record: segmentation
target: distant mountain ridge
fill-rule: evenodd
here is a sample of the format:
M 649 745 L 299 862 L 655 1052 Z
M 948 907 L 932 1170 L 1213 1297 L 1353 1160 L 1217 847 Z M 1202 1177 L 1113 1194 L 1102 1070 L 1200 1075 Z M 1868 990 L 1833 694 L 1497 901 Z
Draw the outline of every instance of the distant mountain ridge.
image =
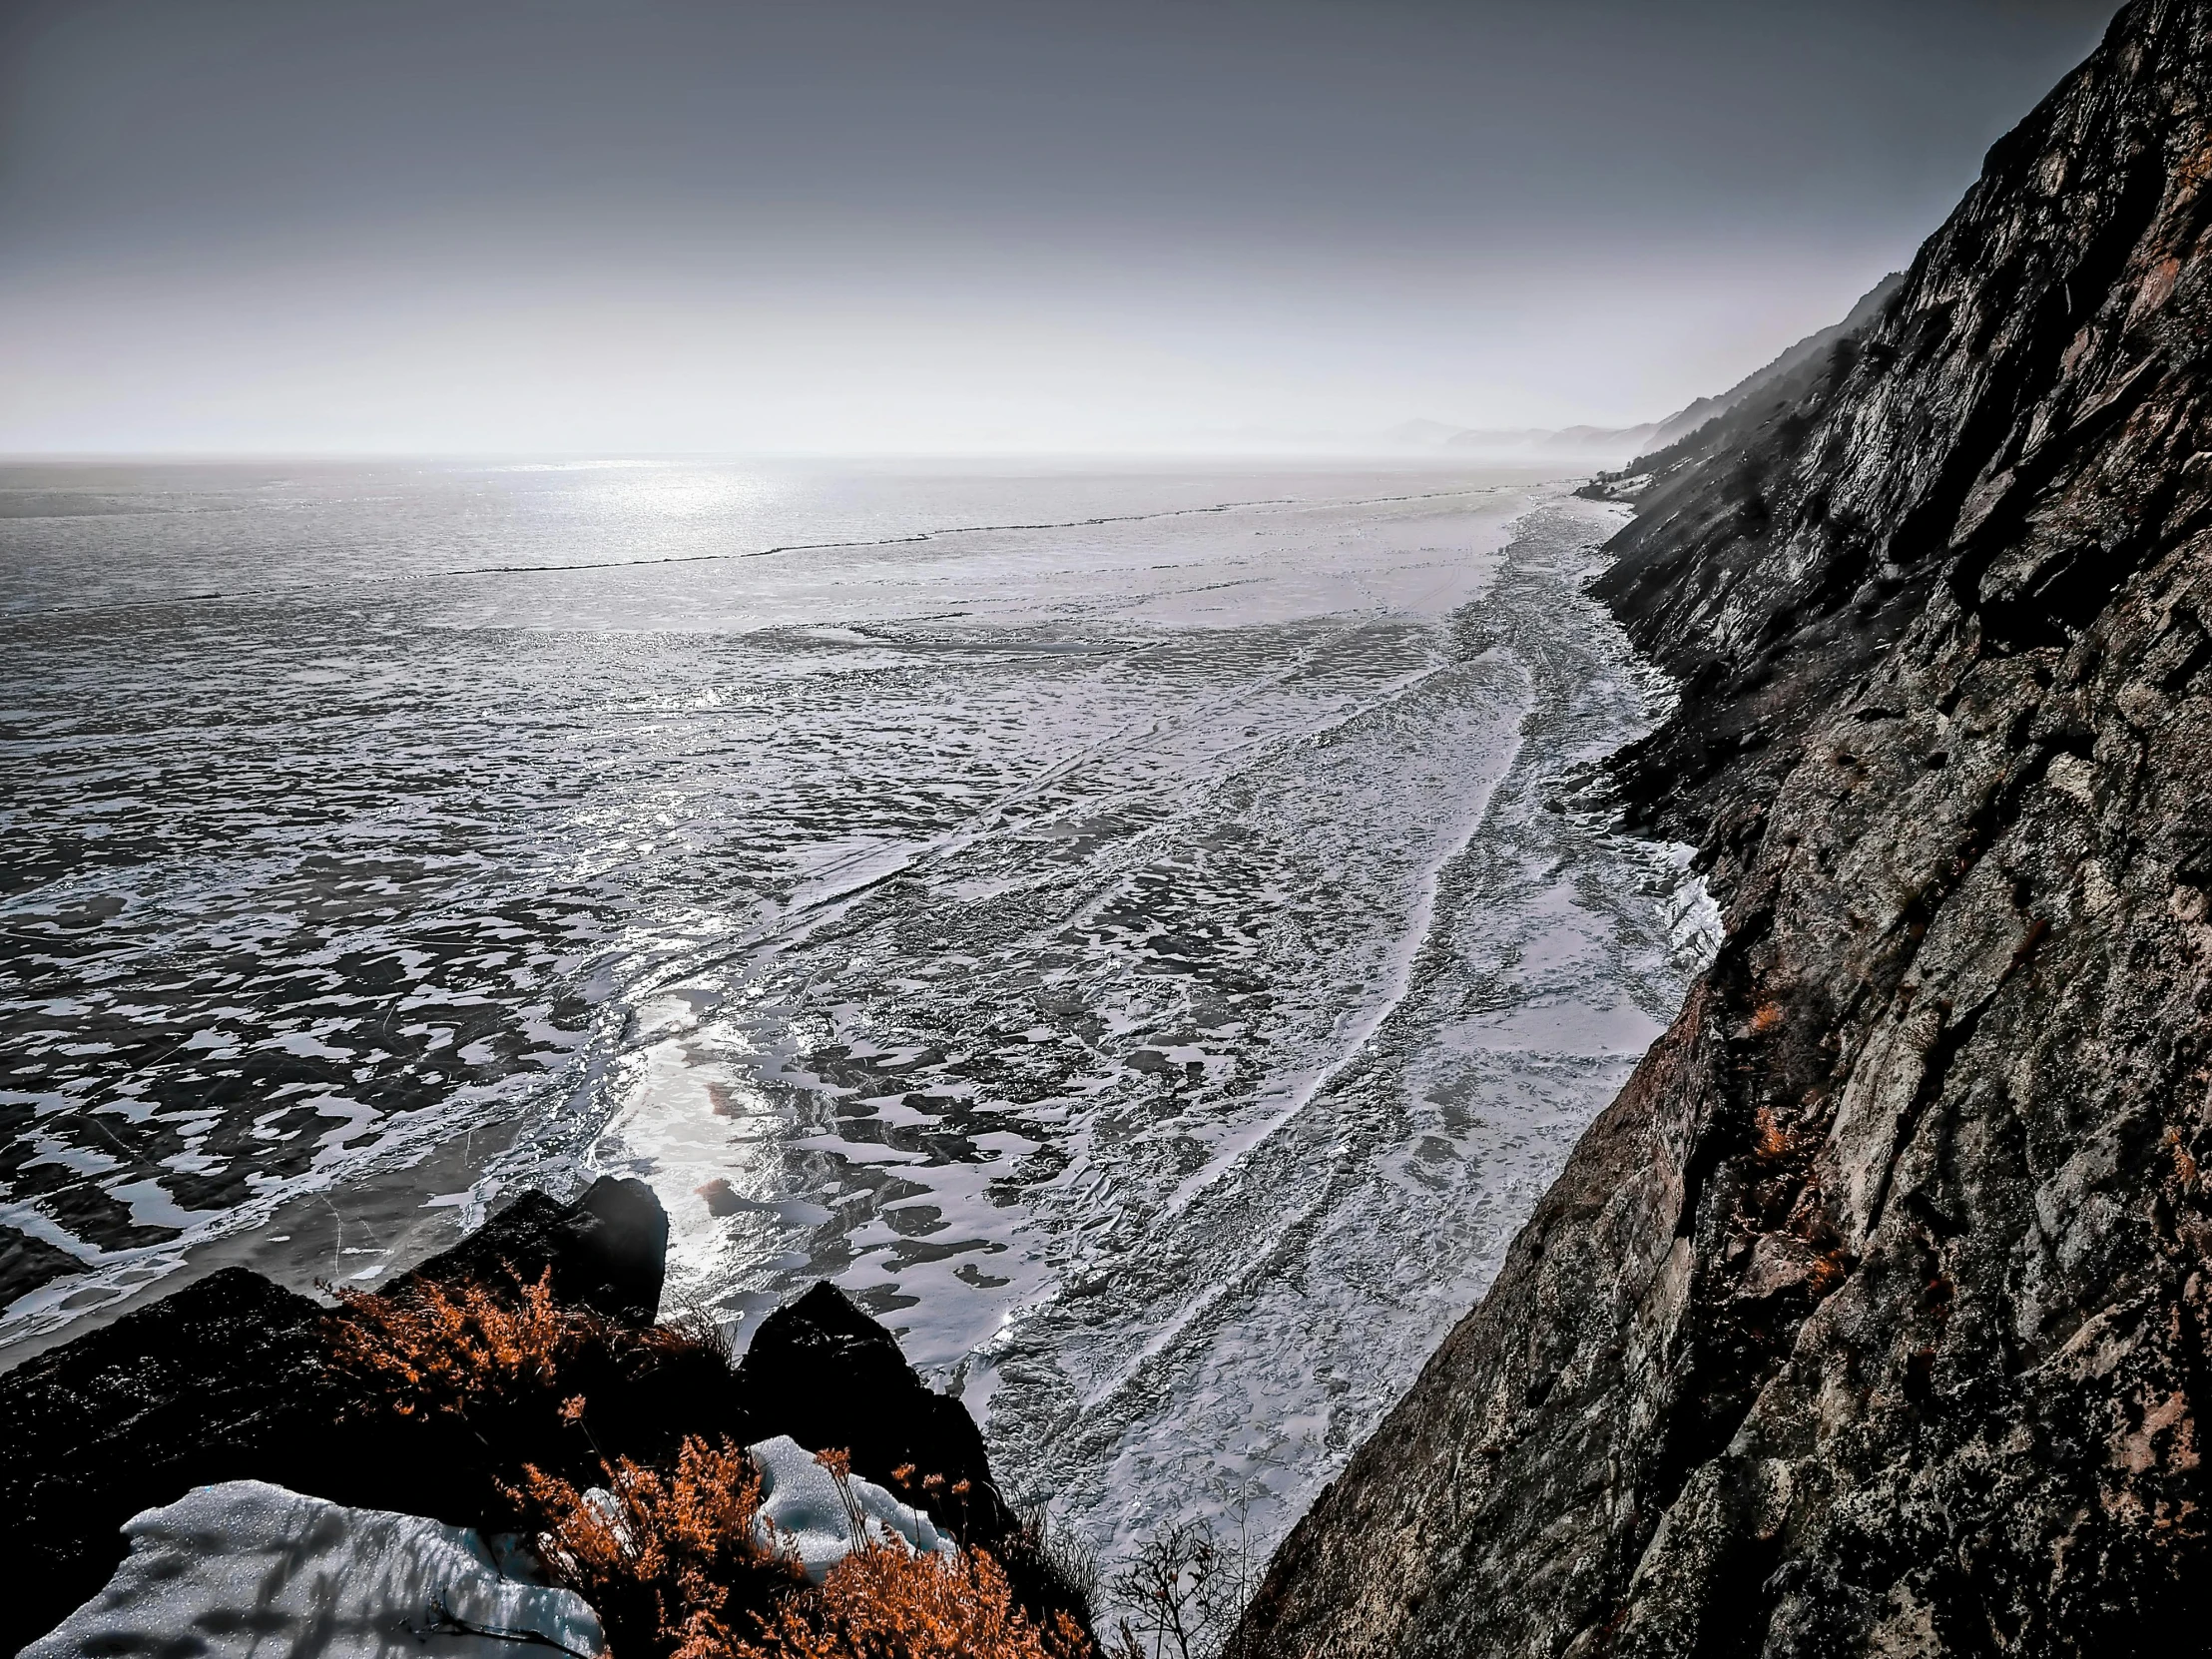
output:
M 1844 320 L 1800 340 L 1722 393 L 1700 398 L 1663 420 L 1616 428 L 1582 424 L 1561 428 L 1465 428 L 1426 418 L 1404 421 L 1382 435 L 1391 447 L 1449 451 L 1496 459 L 1570 463 L 1640 472 L 1643 459 L 1666 453 L 1725 415 L 1783 387 L 1801 369 L 1822 360 L 1837 343 L 1861 331 L 1904 284 L 1904 274 L 1893 273 L 1861 298 Z
M 1382 435 L 1392 448 L 1427 450 L 1481 458 L 1567 464 L 1579 468 L 1618 466 L 1626 463 L 1648 445 L 1659 428 L 1655 422 L 1621 429 L 1579 425 L 1558 429 L 1530 428 L 1488 429 L 1463 428 L 1425 418 L 1402 422 Z

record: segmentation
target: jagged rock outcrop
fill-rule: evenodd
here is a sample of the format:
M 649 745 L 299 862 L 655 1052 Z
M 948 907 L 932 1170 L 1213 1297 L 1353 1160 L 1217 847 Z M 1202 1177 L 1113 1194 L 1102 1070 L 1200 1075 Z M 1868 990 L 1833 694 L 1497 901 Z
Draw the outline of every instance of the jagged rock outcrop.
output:
M 833 1447 L 848 1452 L 853 1472 L 930 1509 L 956 1539 L 1003 1540 L 1020 1526 L 992 1479 L 982 1432 L 958 1399 L 929 1390 L 907 1363 L 892 1336 L 826 1280 L 763 1320 L 737 1373 L 754 1417 L 813 1451 Z
M 761 1431 L 785 1434 L 812 1452 L 833 1447 L 848 1452 L 852 1472 L 927 1510 L 947 1535 L 962 1545 L 986 1548 L 1006 1570 L 1017 1602 L 1042 1625 L 1063 1611 L 1088 1630 L 1094 1616 L 1086 1588 L 1069 1579 L 1044 1537 L 1006 1502 L 992 1472 L 981 1430 L 959 1399 L 930 1390 L 905 1360 L 892 1336 L 826 1280 L 762 1321 L 736 1374 L 746 1407 Z
M 499 1287 L 510 1281 L 509 1269 L 549 1273 L 552 1296 L 562 1305 L 586 1308 L 606 1318 L 641 1325 L 657 1319 L 664 1285 L 670 1223 L 651 1187 L 637 1180 L 600 1178 L 574 1202 L 564 1204 L 539 1191 L 528 1190 L 502 1207 L 482 1228 L 398 1278 L 388 1291 L 417 1283 L 470 1283 Z
M 237 1267 L 213 1274 L 0 1377 L 0 1556 L 16 1569 L 16 1593 L 0 1599 L 0 1651 L 13 1652 L 98 1590 L 125 1553 L 124 1521 L 204 1483 L 258 1479 L 350 1506 L 427 1514 L 457 1524 L 478 1524 L 492 1495 L 482 1448 L 453 1447 L 435 1424 L 401 1423 L 332 1363 L 321 1304 Z M 649 1187 L 611 1179 L 598 1182 L 572 1205 L 525 1192 L 461 1245 L 420 1265 L 405 1280 L 513 1288 L 514 1276 L 548 1272 L 587 1308 L 648 1321 L 659 1301 L 666 1222 Z M 737 1409 L 702 1411 L 699 1395 L 720 1392 L 735 1407 L 736 1384 L 720 1362 L 662 1367 L 604 1400 L 608 1443 L 642 1454 L 677 1426 L 667 1417 L 744 1423 Z
M 2137 0 L 2092 58 L 1990 153 L 1984 175 L 1874 322 L 1641 501 L 1602 589 L 1639 641 L 1684 680 L 1677 715 L 1620 767 L 1638 822 L 1698 843 L 1728 921 L 1716 963 L 1523 1231 L 1493 1289 L 1281 1549 L 1239 1636 L 1247 1655 L 2193 1654 L 2212 1642 L 2212 1554 L 2203 1437 L 2212 1265 L 2212 0 Z
M 330 1310 L 243 1268 L 215 1273 L 0 1377 L 0 1558 L 11 1566 L 10 1594 L 0 1597 L 0 1652 L 13 1654 L 99 1590 L 126 1552 L 125 1521 L 204 1484 L 254 1480 L 360 1510 L 395 1511 L 494 1533 L 514 1523 L 506 1489 L 527 1461 L 583 1485 L 600 1479 L 603 1456 L 666 1465 L 686 1436 L 743 1445 L 787 1434 L 810 1450 L 848 1449 L 854 1470 L 928 1510 L 949 1535 L 998 1554 L 1022 1604 L 1034 1613 L 1090 1613 L 999 1496 L 977 1426 L 958 1401 L 927 1389 L 889 1334 L 826 1284 L 770 1317 L 740 1367 L 712 1342 L 652 1340 L 665 1266 L 667 1218 L 647 1185 L 604 1178 L 571 1204 L 528 1191 L 506 1205 L 480 1231 L 387 1286 L 401 1297 L 424 1285 L 477 1288 L 512 1306 L 544 1274 L 558 1306 L 598 1315 L 615 1335 L 564 1361 L 560 1385 L 589 1406 L 580 1424 L 564 1419 L 553 1397 L 480 1422 L 423 1410 L 398 1415 L 376 1380 L 341 1362 Z

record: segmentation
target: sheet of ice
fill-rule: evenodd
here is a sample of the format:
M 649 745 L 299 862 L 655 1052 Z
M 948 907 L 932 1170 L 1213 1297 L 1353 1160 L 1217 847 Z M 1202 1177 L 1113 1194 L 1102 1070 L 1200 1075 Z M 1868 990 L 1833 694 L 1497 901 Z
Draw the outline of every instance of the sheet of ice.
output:
M 560 547 L 543 514 L 517 520 L 528 558 L 607 567 L 376 583 L 7 623 L 18 713 L 5 813 L 32 869 L 6 906 L 0 1221 L 83 1263 L 0 1315 L 0 1338 L 48 1336 L 199 1253 L 230 1251 L 299 1281 L 380 1273 L 523 1179 L 568 1187 L 603 1169 L 650 1180 L 673 1216 L 671 1300 L 711 1310 L 736 1336 L 815 1277 L 834 1277 L 979 1414 L 1012 1497 L 1044 1499 L 1111 1557 L 1170 1514 L 1241 1512 L 1258 1548 L 1284 1529 L 1487 1283 L 1510 1231 L 1678 1002 L 1711 923 L 1681 856 L 1610 832 L 1594 764 L 1651 722 L 1662 694 L 1584 590 L 1605 510 L 1497 478 L 1121 480 L 1020 481 L 999 529 L 655 566 L 632 555 L 757 551 L 724 477 L 687 494 L 673 471 L 602 485 L 692 516 L 625 519 L 597 496 Z M 391 521 L 414 567 L 473 561 L 488 533 L 395 487 Z M 137 581 L 120 555 L 88 566 L 100 582 Z M 276 579 L 297 574 L 264 524 Z M 332 535 L 332 513 L 285 508 Z
M 1400 604 L 1242 630 L 1177 629 L 1081 675 L 1076 709 L 1027 694 L 1028 731 L 1068 731 L 1043 786 L 991 794 L 947 828 L 839 860 L 758 933 L 700 961 L 677 1018 L 656 1021 L 607 1076 L 611 1114 L 588 1159 L 654 1181 L 674 1215 L 676 1286 L 747 1323 L 810 1278 L 829 1274 L 897 1328 L 908 1351 L 977 1408 L 1014 1496 L 1045 1499 L 1112 1558 L 1158 1521 L 1192 1513 L 1236 1514 L 1258 1549 L 1280 1534 L 1488 1282 L 1510 1233 L 1678 1003 L 1710 943 L 1708 917 L 1679 851 L 1625 841 L 1609 830 L 1593 763 L 1645 728 L 1661 694 L 1581 587 L 1606 521 L 1579 503 L 1512 525 L 1428 513 L 1413 535 L 1366 538 L 1382 587 L 1405 550 L 1457 542 L 1470 573 L 1425 609 Z
M 99 1595 L 22 1653 L 22 1659 L 169 1659 L 181 1654 L 223 1659 L 281 1653 L 288 1659 L 381 1659 L 399 1653 L 424 1653 L 444 1659 L 511 1659 L 519 1641 L 588 1659 L 605 1651 L 604 1632 L 590 1607 L 575 1593 L 506 1576 L 476 1532 L 416 1516 L 348 1508 L 262 1482 L 241 1481 L 197 1488 L 175 1503 L 140 1513 L 124 1527 L 131 1552 Z
M 821 1584 L 830 1569 L 865 1539 L 877 1545 L 896 1545 L 916 1554 L 956 1554 L 956 1543 L 940 1535 L 928 1513 L 905 1504 L 881 1486 L 854 1475 L 839 1481 L 819 1459 L 788 1436 L 775 1436 L 746 1448 L 763 1477 L 764 1491 L 755 1534 L 764 1548 L 797 1555 L 812 1583 Z

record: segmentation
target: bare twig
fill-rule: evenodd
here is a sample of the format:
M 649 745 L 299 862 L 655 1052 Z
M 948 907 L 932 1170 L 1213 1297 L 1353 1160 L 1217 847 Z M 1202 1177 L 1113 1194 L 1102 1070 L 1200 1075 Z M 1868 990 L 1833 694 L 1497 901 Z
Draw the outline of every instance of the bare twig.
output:
M 529 1629 L 475 1624 L 452 1613 L 442 1590 L 433 1596 L 426 1610 L 429 1622 L 427 1628 L 418 1630 L 411 1623 L 405 1627 L 420 1640 L 432 1635 L 461 1634 L 520 1645 L 543 1646 L 576 1659 L 603 1659 L 601 1654 L 572 1648 L 541 1632 Z

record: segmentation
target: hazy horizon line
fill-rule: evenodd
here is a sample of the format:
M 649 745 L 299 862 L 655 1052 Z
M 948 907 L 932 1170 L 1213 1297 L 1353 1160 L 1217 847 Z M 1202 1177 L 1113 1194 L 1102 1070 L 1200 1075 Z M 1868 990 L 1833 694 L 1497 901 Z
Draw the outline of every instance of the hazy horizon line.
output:
M 1316 445 L 1296 447 L 1064 447 L 1028 449 L 1011 447 L 799 449 L 498 448 L 159 449 L 0 451 L 0 466 L 129 464 L 133 463 L 218 464 L 449 462 L 604 465 L 813 461 L 830 462 L 1058 461 L 1205 462 L 1227 460 L 1333 461 L 1350 460 L 1461 466 L 1514 457 L 1512 451 L 1459 450 Z M 1562 476 L 1586 469 L 1567 468 Z

